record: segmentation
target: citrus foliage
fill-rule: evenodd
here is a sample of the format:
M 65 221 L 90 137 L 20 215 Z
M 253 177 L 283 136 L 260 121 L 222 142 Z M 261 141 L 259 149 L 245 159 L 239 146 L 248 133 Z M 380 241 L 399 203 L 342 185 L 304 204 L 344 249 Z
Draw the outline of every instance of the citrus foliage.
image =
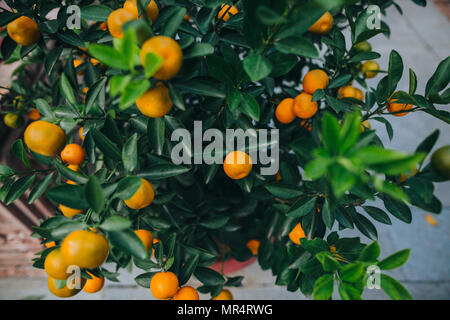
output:
M 138 284 L 151 289 L 156 298 L 199 299 L 190 286 L 177 292 L 193 275 L 203 284 L 196 290 L 221 299 L 233 298 L 226 287 L 241 286 L 242 277 L 229 277 L 207 267 L 231 257 L 244 262 L 255 254 L 262 269 L 271 269 L 278 284 L 318 299 L 329 299 L 337 282 L 341 299 L 360 299 L 372 264 L 384 271 L 402 266 L 408 258 L 409 250 L 400 251 L 381 261 L 375 223 L 391 224 L 391 217 L 411 224 L 411 205 L 440 214 L 441 202 L 434 196 L 433 182 L 443 181 L 447 172 L 437 174 L 423 161 L 438 139 L 437 130 L 419 145 L 414 155 L 385 149 L 376 131 L 371 129 L 369 120 L 383 123 L 391 139 L 394 133 L 388 117 L 423 111 L 449 123 L 450 114 L 434 106 L 450 102 L 449 90 L 450 58 L 443 61 L 428 81 L 424 93 L 416 93 L 417 81 L 414 71 L 409 69 L 410 88 L 396 87 L 406 71 L 399 53 L 391 51 L 388 69 L 383 70 L 374 60 L 380 57 L 366 41 L 379 34 L 389 35 L 389 27 L 383 21 L 378 29 L 369 28 L 367 22 L 372 16 L 368 5 L 379 5 L 383 13 L 391 4 L 400 9 L 393 1 L 316 0 L 306 1 L 280 0 L 221 1 L 217 0 L 157 0 L 127 1 L 69 1 L 62 8 L 60 1 L 5 1 L 11 9 L 0 12 L 0 26 L 12 26 L 2 43 L 1 54 L 6 63 L 22 60 L 8 94 L 2 96 L 2 112 L 9 127 L 17 127 L 26 114 L 33 121 L 25 133 L 25 145 L 19 138 L 10 149 L 30 170 L 21 173 L 0 164 L 0 200 L 9 206 L 30 187 L 29 204 L 44 194 L 60 207 L 61 213 L 42 222 L 32 233 L 49 246 L 34 260 L 34 266 L 50 272 L 49 289 L 57 295 L 68 297 L 79 292 L 67 289 L 65 279 L 58 279 L 60 267 L 70 262 L 81 266 L 87 292 L 97 292 L 103 285 L 103 277 L 115 282 L 120 269 L 134 266 L 145 271 L 135 279 Z M 176 165 L 169 159 L 174 146 L 170 136 L 177 127 L 193 131 L 193 120 L 203 120 L 203 128 L 280 129 L 280 172 L 273 176 L 259 175 L 260 164 L 233 166 L 233 156 L 227 157 L 224 170 L 218 165 Z M 394 279 L 382 273 L 381 288 L 393 299 L 410 299 L 409 293 Z M 66 23 L 71 17 L 66 8 L 73 3 L 81 8 L 81 29 L 69 29 Z M 339 237 L 339 230 L 356 229 L 367 239 Z M 24 15 L 30 18 L 22 27 L 31 30 L 31 38 L 22 35 L 16 19 Z M 42 65 L 42 73 L 29 84 L 29 66 Z M 105 259 L 117 266 L 112 272 L 101 266 Z M 380 78 L 375 88 L 367 85 L 366 78 Z M 369 204 L 378 198 L 384 203 L 385 210 Z M 30 162 L 46 165 L 45 171 L 32 169 Z M 47 18 L 48 12 L 59 7 L 57 19 Z M 97 245 L 95 253 L 86 249 L 88 239 Z M 188 144 L 184 145 L 186 153 L 192 157 L 196 151 Z

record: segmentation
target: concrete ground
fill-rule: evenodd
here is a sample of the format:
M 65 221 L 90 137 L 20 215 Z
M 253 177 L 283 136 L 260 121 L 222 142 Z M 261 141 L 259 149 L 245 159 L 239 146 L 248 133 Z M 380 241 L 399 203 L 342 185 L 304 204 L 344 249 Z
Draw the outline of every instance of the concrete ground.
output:
M 402 268 L 390 273 L 406 286 L 415 299 L 450 299 L 450 250 L 448 250 L 450 223 L 450 182 L 436 184 L 437 195 L 442 200 L 444 207 L 442 214 L 434 216 L 439 223 L 436 227 L 427 224 L 424 219 L 425 212 L 413 208 L 413 221 L 410 226 L 394 219 L 392 226 L 377 225 L 383 258 L 403 248 L 411 248 L 410 260 Z M 387 70 L 389 53 L 393 49 L 397 50 L 404 59 L 405 69 L 411 67 L 418 76 L 418 92 L 423 93 L 425 85 L 440 61 L 447 57 L 450 51 L 449 21 L 430 0 L 426 8 L 418 7 L 409 0 L 398 1 L 404 11 L 403 17 L 395 10 L 390 10 L 386 19 L 391 28 L 392 34 L 390 40 L 380 35 L 370 41 L 375 50 L 381 53 L 382 57 L 379 62 L 382 69 Z M 373 121 L 372 127 L 381 129 L 381 135 L 387 148 L 393 148 L 412 153 L 419 143 L 437 127 L 442 131 L 436 147 L 450 144 L 450 137 L 448 125 L 424 113 L 415 113 L 401 118 L 391 117 L 395 133 L 394 140 L 390 143 L 381 126 Z M 245 276 L 244 287 L 231 289 L 236 299 L 307 299 L 298 292 L 294 293 L 287 292 L 284 287 L 278 287 L 274 285 L 275 280 L 269 271 L 261 271 L 256 263 L 237 274 Z M 8 278 L 0 280 L 0 299 L 42 298 L 47 299 L 54 298 L 48 292 L 45 278 Z M 79 299 L 152 299 L 149 289 L 138 287 L 132 279 L 139 273 L 135 270 L 132 274 L 122 273 L 120 284 L 108 282 L 102 292 L 92 295 L 81 293 L 74 298 Z M 385 299 L 386 297 L 381 290 L 366 290 L 365 299 Z M 408 77 L 406 72 L 398 88 L 408 90 Z M 349 232 L 348 235 L 356 235 L 356 232 Z M 371 85 L 377 85 L 375 79 Z M 363 241 L 370 241 L 362 236 Z

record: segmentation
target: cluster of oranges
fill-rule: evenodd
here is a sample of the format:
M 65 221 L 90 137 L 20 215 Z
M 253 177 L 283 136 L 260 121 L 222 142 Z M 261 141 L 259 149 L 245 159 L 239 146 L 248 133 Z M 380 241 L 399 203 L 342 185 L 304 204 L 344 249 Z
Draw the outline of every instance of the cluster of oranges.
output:
M 292 122 L 297 117 L 303 120 L 311 119 L 318 111 L 318 103 L 312 100 L 314 92 L 319 89 L 325 89 L 329 83 L 329 78 L 325 71 L 319 69 L 315 69 L 308 72 L 303 79 L 303 92 L 294 98 L 286 98 L 278 105 L 275 111 L 275 116 L 280 123 L 287 124 Z

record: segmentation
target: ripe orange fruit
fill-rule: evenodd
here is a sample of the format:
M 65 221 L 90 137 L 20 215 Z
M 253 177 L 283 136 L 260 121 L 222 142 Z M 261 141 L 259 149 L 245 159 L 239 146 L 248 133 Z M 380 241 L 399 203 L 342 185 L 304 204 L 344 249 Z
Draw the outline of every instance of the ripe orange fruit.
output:
M 100 29 L 104 31 L 107 31 L 108 29 L 107 22 L 102 22 L 99 26 Z
M 85 137 L 85 135 L 83 135 L 83 127 L 80 127 L 78 133 L 81 140 L 84 141 Z
M 140 55 L 141 61 L 145 68 L 146 62 L 146 58 L 147 54 L 152 53 L 160 56 L 163 60 L 161 67 L 158 70 L 153 76 L 155 79 L 162 80 L 168 80 L 175 76 L 178 72 L 182 66 L 183 54 L 182 50 L 178 42 L 171 38 L 166 36 L 154 36 L 148 40 L 144 43 L 141 49 Z
M 336 247 L 332 245 L 330 245 L 329 248 L 331 253 L 336 253 Z
M 233 300 L 233 296 L 231 292 L 227 289 L 223 289 L 217 296 L 212 298 L 212 300 Z
M 307 93 L 301 93 L 295 98 L 294 103 L 294 112 L 296 116 L 302 119 L 309 119 L 315 115 L 317 113 L 318 109 L 318 103 L 312 101 L 312 95 L 311 95 Z
M 50 241 L 52 242 L 48 242 L 44 244 L 46 248 L 50 248 L 56 246 L 56 245 L 55 241 Z
M 153 24 L 155 23 L 158 17 L 159 13 L 159 9 L 155 1 L 151 0 L 146 9 L 146 16 L 151 20 Z M 127 0 L 124 4 L 123 8 L 129 11 L 134 15 L 138 16 L 138 13 L 137 0 Z
M 61 158 L 64 162 L 69 164 L 72 165 L 80 165 L 84 160 L 85 156 L 85 152 L 81 146 L 77 144 L 67 144 L 61 153 Z
M 25 131 L 24 135 L 24 139 L 25 143 L 32 151 L 45 156 L 53 156 L 63 149 L 66 142 L 66 136 L 64 131 L 58 126 L 54 124 L 42 120 L 38 120 L 33 122 L 29 124 Z
M 123 38 L 124 34 L 122 29 L 125 24 L 130 21 L 135 20 L 138 18 L 137 13 L 136 15 L 125 9 L 121 8 L 112 12 L 109 16 L 107 20 L 107 24 L 110 34 L 114 37 L 119 39 Z
M 365 76 L 367 78 L 373 78 L 377 76 L 378 72 L 377 72 L 380 68 L 378 63 L 374 61 L 366 61 L 361 67 L 361 71 Z
M 91 64 L 95 66 L 100 63 L 100 61 L 96 59 L 92 58 L 90 60 Z M 87 87 L 86 89 L 88 89 Z M 86 92 L 87 94 L 87 91 Z
M 86 280 L 83 278 L 81 278 L 81 287 L 77 289 L 78 288 L 68 289 L 67 285 L 60 289 L 56 288 L 55 279 L 51 278 L 53 277 L 48 277 L 48 287 L 50 292 L 54 295 L 61 298 L 66 298 L 74 296 L 79 293 L 85 284 Z
M 338 98 L 354 98 L 362 101 L 364 99 L 364 95 L 362 91 L 359 89 L 352 86 L 347 86 L 339 88 L 338 93 Z
M 23 123 L 23 119 L 17 114 L 11 113 L 7 113 L 4 117 L 3 122 L 4 120 L 5 125 L 13 129 L 19 128 Z
M 192 18 L 187 14 L 185 14 L 183 19 L 186 21 L 188 21 Z
M 69 218 L 74 218 L 72 217 L 78 214 L 83 214 L 83 210 L 70 208 L 65 206 L 61 204 L 60 203 L 59 208 L 63 214 L 65 216 Z
M 79 66 L 83 64 L 83 60 L 79 59 L 74 59 L 73 61 L 73 65 L 75 69 L 79 67 Z
M 277 107 L 275 111 L 275 115 L 278 121 L 284 124 L 286 124 L 290 123 L 294 120 L 296 116 L 294 112 L 294 99 L 290 98 L 285 98 L 287 99 L 282 100 L 280 104 Z
M 103 264 L 107 257 L 109 252 L 109 243 L 103 235 L 89 231 L 83 230 L 78 230 L 72 232 L 66 236 L 61 245 L 61 250 L 62 256 L 68 265 L 76 265 L 82 268 L 93 269 L 98 267 Z
M 150 89 L 145 93 L 137 100 L 136 99 L 136 104 L 141 113 L 148 117 L 154 118 L 158 118 L 162 117 L 168 113 L 171 109 L 173 105 L 172 101 L 169 94 L 169 90 L 162 82 L 158 82 L 154 87 Z
M 36 108 L 33 108 L 33 109 L 29 111 L 27 115 L 28 115 L 29 119 L 34 121 L 39 120 L 41 116 L 39 112 Z
M 282 178 L 279 172 L 277 172 L 277 175 L 276 173 L 275 178 L 276 182 L 278 182 L 282 180 Z
M 410 104 L 394 103 L 399 99 L 389 99 L 388 105 L 387 106 L 387 110 L 395 116 L 399 117 L 404 116 L 408 114 L 408 110 L 412 109 L 413 106 Z M 406 111 L 404 112 L 398 112 L 400 111 Z
M 179 284 L 177 276 L 173 272 L 167 271 L 169 272 L 159 272 L 154 275 L 151 280 L 150 287 L 152 293 L 155 298 L 160 299 L 165 299 L 173 297 L 177 293 L 179 288 Z
M 249 241 L 248 241 L 246 245 L 248 249 L 252 252 L 253 255 L 257 255 L 258 254 L 258 250 L 260 245 L 260 241 L 256 240 L 257 239 L 253 239 Z
M 318 69 L 315 69 L 308 72 L 303 79 L 302 86 L 303 84 L 303 90 L 307 93 L 313 95 L 316 90 L 320 89 L 324 89 L 328 86 L 329 82 L 329 79 L 327 74 L 322 70 Z
M 234 180 L 238 180 L 244 178 L 251 172 L 252 168 L 252 161 L 250 157 L 247 153 L 240 151 L 233 151 L 228 154 L 225 159 L 223 165 L 224 170 L 227 176 Z
M 231 16 L 236 14 L 240 11 L 234 6 L 231 6 L 227 4 L 223 4 L 217 16 L 217 19 L 221 19 L 225 22 L 229 20 Z
M 137 210 L 142 209 L 148 206 L 153 202 L 154 196 L 154 190 L 152 184 L 145 179 L 141 178 L 142 182 L 141 186 L 139 188 L 134 194 L 132 197 L 124 201 L 126 205 L 130 208 L 135 209 Z
M 88 293 L 95 293 L 99 291 L 103 288 L 105 280 L 104 277 L 96 277 L 89 272 L 87 273 L 93 278 L 91 279 L 87 279 L 85 284 L 83 288 L 84 291 Z
M 294 228 L 289 234 L 289 237 L 291 241 L 298 245 L 300 245 L 301 244 L 300 239 L 306 237 L 303 229 L 300 223 L 297 223 L 297 224 Z
M 436 150 L 433 154 L 431 158 L 431 166 L 434 171 L 443 177 L 447 179 L 450 179 L 450 146 L 448 145 L 447 145 Z
M 188 286 L 184 286 L 186 287 L 183 287 L 178 291 L 174 297 L 174 300 L 199 300 L 199 295 L 197 291 L 197 290 L 192 287 Z
M 333 16 L 328 12 L 327 12 L 312 25 L 308 30 L 313 33 L 315 34 L 322 35 L 328 33 L 333 27 Z
M 47 256 L 44 263 L 44 268 L 47 274 L 54 279 L 63 280 L 67 279 L 71 275 L 67 271 L 68 265 L 63 258 L 61 254 L 61 250 L 58 248 L 51 251 Z
M 66 167 L 73 171 L 78 172 L 79 168 L 79 165 L 69 165 Z
M 77 185 L 77 183 L 73 181 L 69 180 L 67 180 L 66 183 L 69 184 L 73 185 Z
M 142 229 L 138 229 L 140 230 L 136 230 L 135 233 L 142 242 L 146 250 L 147 251 L 148 251 L 152 248 L 153 242 L 153 237 L 150 231 Z
M 7 32 L 11 39 L 15 41 L 18 44 L 24 46 L 29 46 L 34 44 L 38 42 L 41 36 L 39 28 L 37 23 L 33 20 L 25 16 L 21 16 L 8 24 L 7 27 Z

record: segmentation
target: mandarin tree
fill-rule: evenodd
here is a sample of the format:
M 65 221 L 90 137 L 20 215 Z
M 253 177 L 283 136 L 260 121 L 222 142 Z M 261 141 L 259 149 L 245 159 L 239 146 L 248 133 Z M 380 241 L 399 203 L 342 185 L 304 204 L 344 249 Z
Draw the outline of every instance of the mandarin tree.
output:
M 277 284 L 320 300 L 330 298 L 336 283 L 341 299 L 360 299 L 365 287 L 379 284 L 391 299 L 411 299 L 407 289 L 384 272 L 401 266 L 408 260 L 409 248 L 381 260 L 375 223 L 391 224 L 391 218 L 412 223 L 411 205 L 436 214 L 443 209 L 432 184 L 450 178 L 448 146 L 433 155 L 431 164 L 424 160 L 438 140 L 439 131 L 433 132 L 410 154 L 384 148 L 378 131 L 371 129 L 370 121 L 384 124 L 390 138 L 395 134 L 389 120 L 395 115 L 406 119 L 411 112 L 426 113 L 449 123 L 450 114 L 438 107 L 449 103 L 450 57 L 441 62 L 430 79 L 418 79 L 411 68 L 407 73 L 401 57 L 395 50 L 390 53 L 388 66 L 381 66 L 375 61 L 381 56 L 367 41 L 376 36 L 389 36 L 389 26 L 376 14 L 394 6 L 401 10 L 395 1 L 369 0 L 160 0 L 96 1 L 8 0 L 0 13 L 2 36 L 1 53 L 4 63 L 20 62 L 10 88 L 1 97 L 1 112 L 8 127 L 17 128 L 26 118 L 26 131 L 10 148 L 26 169 L 17 172 L 5 164 L 0 164 L 0 200 L 8 206 L 30 189 L 27 200 L 30 204 L 43 195 L 55 204 L 55 215 L 34 228 L 32 236 L 41 239 L 46 248 L 37 254 L 33 266 L 47 270 L 49 290 L 58 297 L 70 297 L 82 290 L 68 288 L 64 268 L 69 264 L 81 268 L 81 283 L 89 294 L 101 290 L 105 280 L 116 281 L 121 270 L 136 267 L 143 272 L 134 280 L 159 299 L 198 299 L 198 291 L 217 300 L 234 298 L 229 288 L 241 285 L 242 277 L 232 277 L 209 267 L 216 263 L 223 264 L 231 258 L 244 262 L 256 256 L 261 269 L 271 269 Z M 194 123 L 201 121 L 203 129 L 215 129 L 220 141 L 225 141 L 227 129 L 242 129 L 251 135 L 277 129 L 267 140 L 260 139 L 237 150 L 203 149 L 208 144 L 194 132 Z M 253 150 L 271 150 L 279 171 L 263 175 L 263 164 L 251 155 Z M 200 156 L 223 159 L 225 164 L 192 161 Z M 344 237 L 341 231 L 355 228 L 363 237 Z M 197 289 L 185 284 L 193 277 L 202 283 Z M 409 88 L 398 87 L 401 77 L 409 77 Z M 417 81 L 426 81 L 425 92 L 417 92 Z M 375 267 L 382 271 L 377 276 L 367 272 Z M 174 161 L 174 149 L 185 161 Z M 420 6 L 427 2 L 412 0 Z

